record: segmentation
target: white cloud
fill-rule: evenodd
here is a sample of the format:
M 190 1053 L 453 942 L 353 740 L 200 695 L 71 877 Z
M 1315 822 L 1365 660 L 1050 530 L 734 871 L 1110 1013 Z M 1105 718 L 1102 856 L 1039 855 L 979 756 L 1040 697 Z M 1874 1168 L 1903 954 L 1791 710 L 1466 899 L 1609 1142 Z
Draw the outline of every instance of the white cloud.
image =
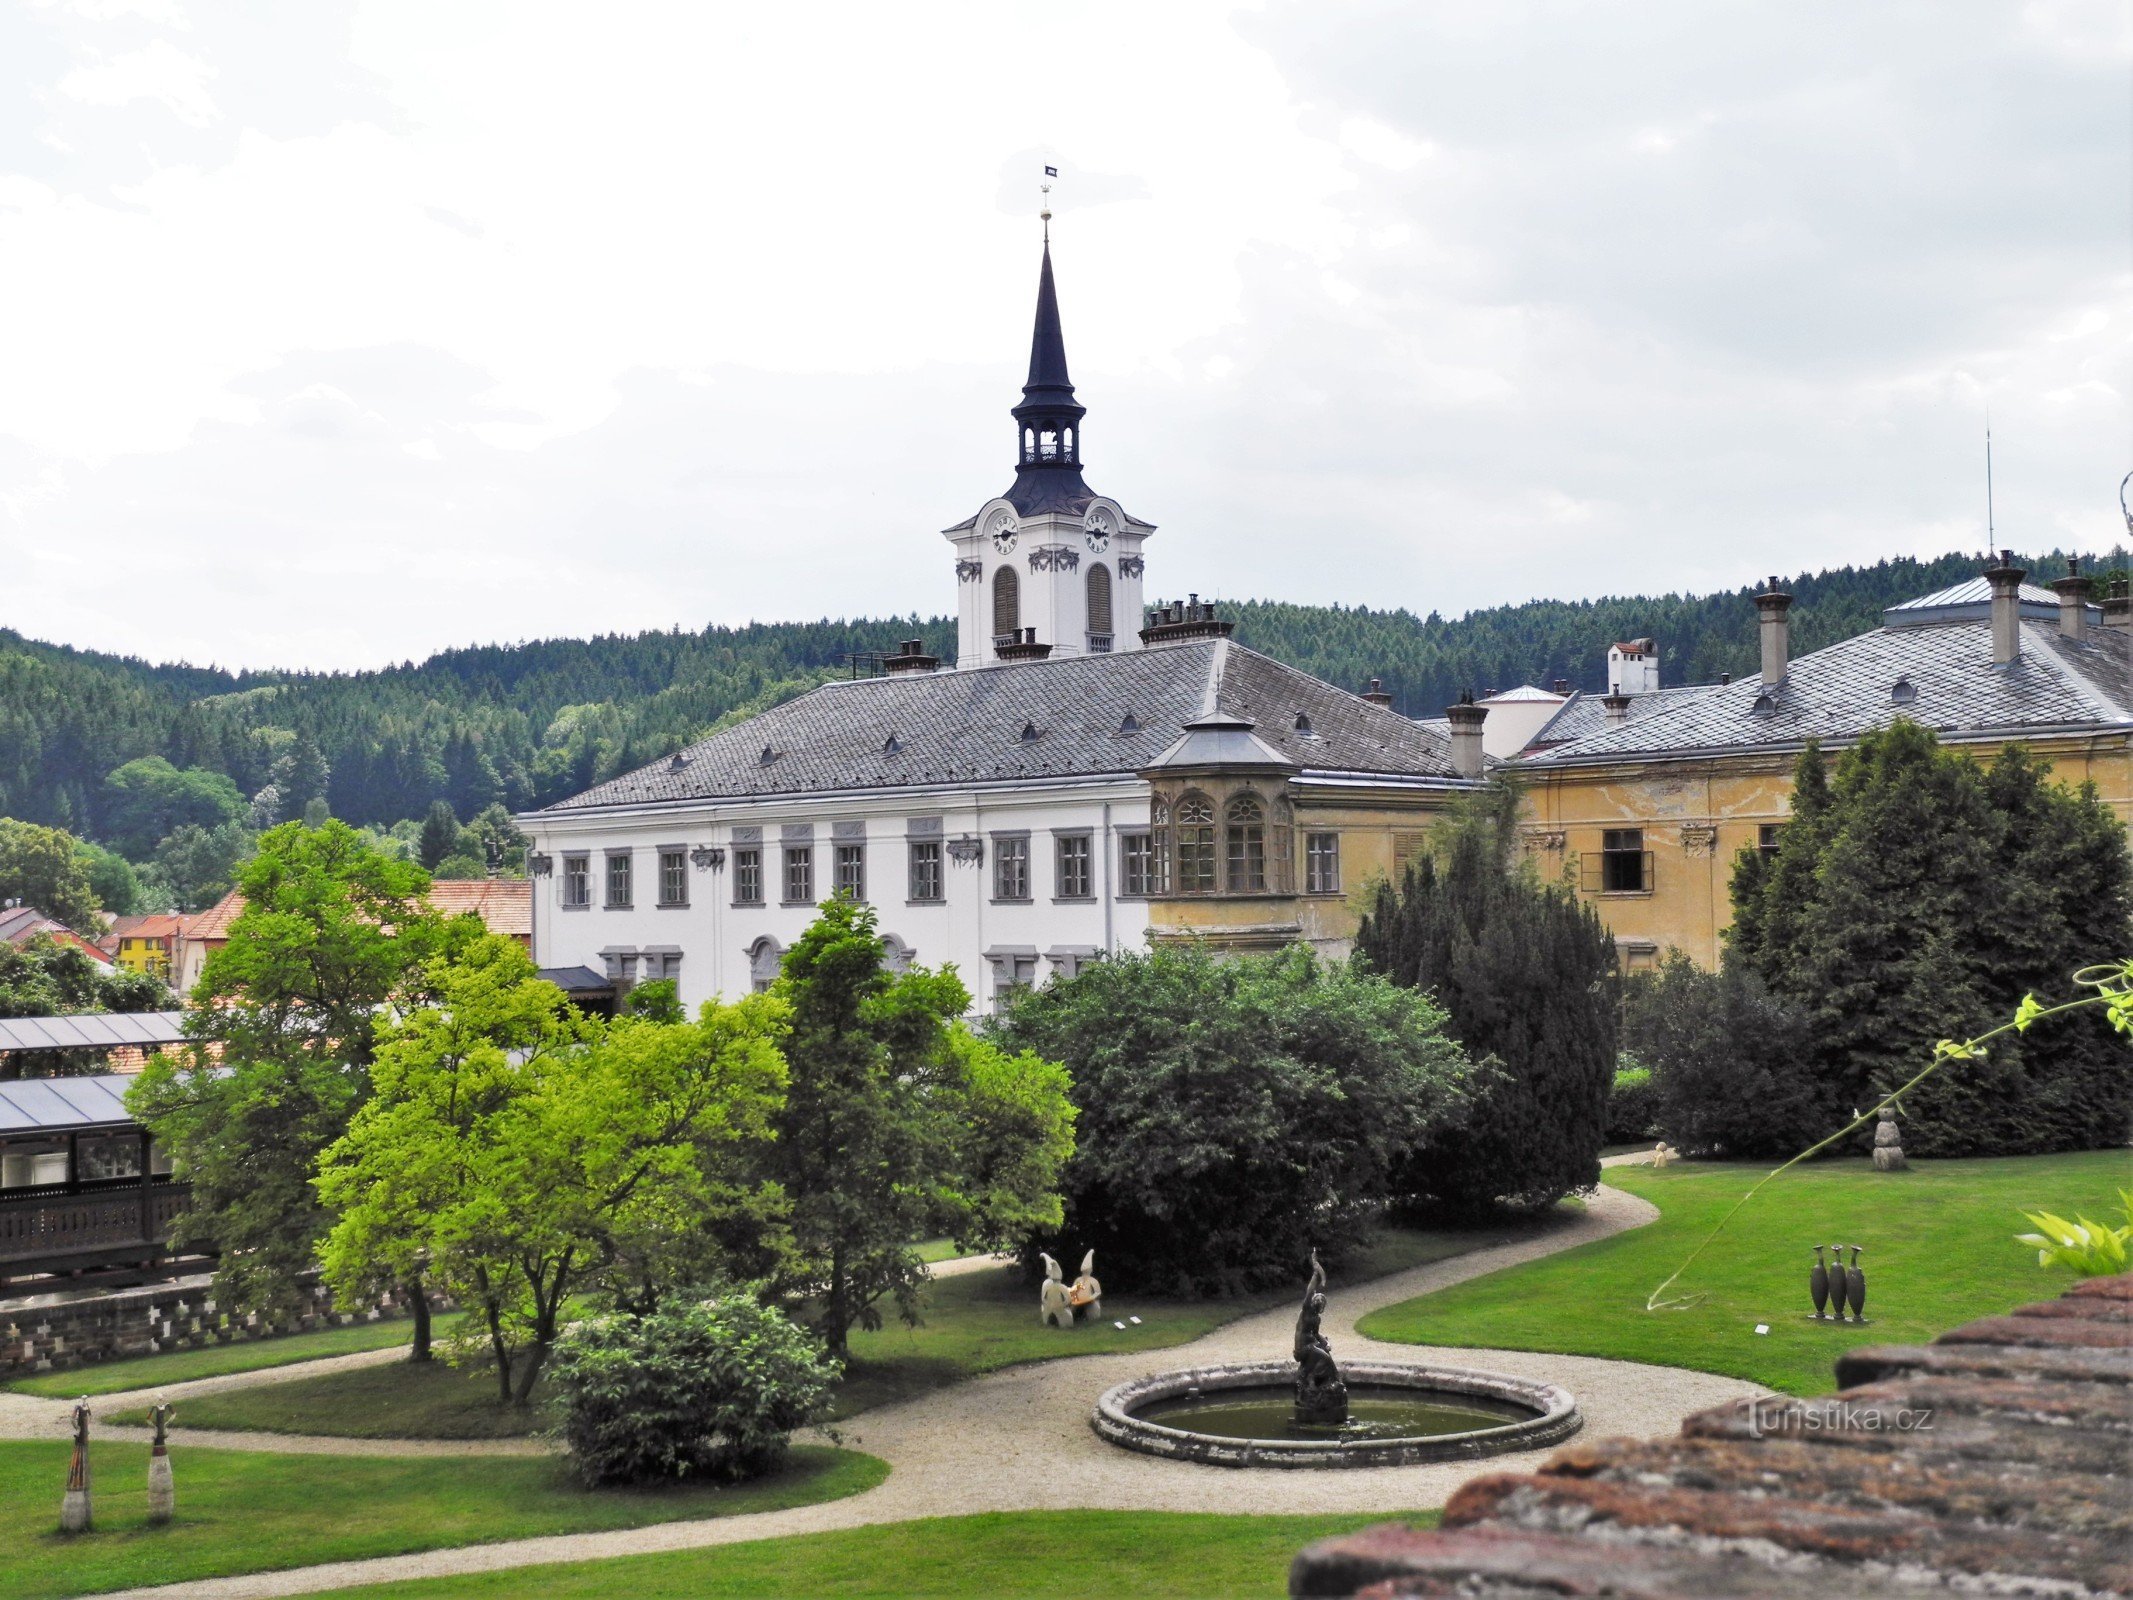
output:
M 1970 543 L 1983 406 L 1993 406 L 2012 539 L 2110 541 L 2127 424 L 2129 309 L 2117 195 L 2126 192 L 2124 73 L 2133 48 L 2115 4 L 1728 10 L 1672 3 L 1548 8 L 1295 4 L 901 9 L 318 1 L 291 7 L 84 4 L 0 21 L 0 58 L 20 63 L 25 121 L 0 121 L 0 295 L 17 308 L 0 406 L 0 553 L 15 557 L 0 623 L 89 645 L 251 664 L 355 665 L 485 638 L 950 605 L 938 530 L 1002 486 L 1029 319 L 1039 166 L 1059 164 L 1054 244 L 1094 483 L 1158 522 L 1154 587 L 1458 609 L 1533 595 L 1730 585 L 1764 571 Z

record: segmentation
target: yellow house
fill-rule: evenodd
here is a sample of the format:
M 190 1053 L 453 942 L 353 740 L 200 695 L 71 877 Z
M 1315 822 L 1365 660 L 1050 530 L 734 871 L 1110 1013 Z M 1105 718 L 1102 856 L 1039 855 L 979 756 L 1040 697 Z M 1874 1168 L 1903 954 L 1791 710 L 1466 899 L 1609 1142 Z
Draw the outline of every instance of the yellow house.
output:
M 173 947 L 182 919 L 172 914 L 125 915 L 116 919 L 98 945 L 120 968 L 150 975 L 168 983 L 173 969 Z
M 1792 768 L 1808 739 L 1833 752 L 1902 716 L 1986 761 L 2015 741 L 2050 761 L 2060 782 L 2092 781 L 2121 817 L 2133 822 L 2133 670 L 2122 602 L 2108 618 L 2087 600 L 2088 579 L 2061 579 L 2052 592 L 2021 584 L 2023 573 L 2004 560 L 1980 578 L 1887 610 L 1882 628 L 1794 660 L 1789 659 L 1788 596 L 1774 582 L 1758 599 L 1763 671 L 1737 682 L 1662 693 L 1647 707 L 1622 694 L 1606 696 L 1597 730 L 1511 762 L 1527 786 L 1524 845 L 1547 875 L 1565 877 L 1599 908 L 1629 968 L 1648 965 L 1670 946 L 1715 965 L 1732 915 L 1729 887 L 1735 857 L 1742 848 L 1771 848 L 1789 813 Z

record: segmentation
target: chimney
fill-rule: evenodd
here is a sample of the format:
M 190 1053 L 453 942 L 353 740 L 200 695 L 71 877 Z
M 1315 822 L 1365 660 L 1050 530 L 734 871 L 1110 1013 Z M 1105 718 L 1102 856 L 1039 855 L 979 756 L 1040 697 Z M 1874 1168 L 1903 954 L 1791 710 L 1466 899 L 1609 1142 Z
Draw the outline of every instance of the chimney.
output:
M 1007 637 L 1008 643 L 996 643 L 994 653 L 997 659 L 1004 662 L 1038 661 L 1046 659 L 1052 651 L 1052 644 L 1037 642 L 1035 627 L 1020 629 Z
M 1392 694 L 1384 690 L 1380 678 L 1373 677 L 1360 697 L 1370 703 L 1389 710 L 1394 704 Z M 1463 695 L 1462 704 L 1472 704 L 1472 697 L 1470 691 Z M 1484 710 L 1481 715 L 1486 715 Z
M 1481 778 L 1484 766 L 1483 726 L 1488 714 L 1487 707 L 1475 704 L 1470 691 L 1462 694 L 1459 702 L 1446 708 L 1446 714 L 1450 722 L 1450 758 L 1455 775 L 1464 778 Z M 1374 689 L 1378 680 L 1372 680 Z
M 1996 565 L 1987 568 L 1984 575 L 1991 587 L 1991 622 L 1994 664 L 2000 667 L 2012 666 L 2020 658 L 2020 585 L 2027 572 L 2013 565 L 2011 551 L 2003 550 Z
M 929 672 L 936 671 L 940 663 L 938 658 L 925 653 L 923 640 L 904 640 L 897 652 L 884 657 L 883 666 L 886 673 Z
M 2069 562 L 2069 575 L 2052 583 L 2051 587 L 2059 597 L 2059 629 L 2062 637 L 2078 641 L 2086 638 L 2088 627 L 2087 609 L 2094 582 L 2079 571 L 2079 557 L 2070 557 Z
M 1551 681 L 1551 692 L 1566 697 L 1570 694 L 1572 685 L 1569 679 L 1557 678 Z
M 1215 602 L 1200 602 L 1195 592 L 1186 602 L 1159 603 L 1147 612 L 1140 638 L 1145 646 L 1173 643 L 1198 638 L 1226 638 L 1233 631 L 1234 623 L 1217 617 Z
M 1761 653 L 1761 686 L 1765 692 L 1773 692 L 1786 680 L 1789 664 L 1789 630 L 1788 615 L 1792 597 L 1780 589 L 1778 580 L 1774 575 L 1769 578 L 1767 590 L 1754 598 L 1758 609 Z
M 1618 726 L 1626 724 L 1632 697 L 1615 689 L 1601 699 L 1606 721 L 1609 726 Z

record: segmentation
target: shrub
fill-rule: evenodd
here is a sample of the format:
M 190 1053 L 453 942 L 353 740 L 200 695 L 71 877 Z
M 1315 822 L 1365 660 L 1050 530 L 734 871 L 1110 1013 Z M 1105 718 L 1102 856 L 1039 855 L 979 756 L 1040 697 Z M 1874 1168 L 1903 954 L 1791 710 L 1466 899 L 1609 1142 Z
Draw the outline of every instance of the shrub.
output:
M 1627 1051 L 1620 1053 L 1608 1100 L 1607 1138 L 1610 1143 L 1637 1142 L 1652 1136 L 1657 1120 L 1657 1092 L 1651 1070 L 1641 1064 Z
M 1651 1093 L 1658 1132 L 1685 1154 L 1728 1157 L 1793 1155 L 1841 1125 L 1841 1111 L 1815 1077 L 1807 1049 L 1806 1022 L 1798 1008 L 1777 1000 L 1755 976 L 1730 965 L 1723 973 L 1706 972 L 1677 950 L 1670 951 L 1654 972 L 1634 975 L 1625 986 L 1622 1022 L 1623 1047 L 1651 1069 Z
M 2133 1190 L 2120 1190 L 2120 1201 L 2128 1225 L 2117 1227 L 2090 1222 L 2085 1216 L 2071 1223 L 2049 1212 L 2024 1213 L 2025 1217 L 2039 1232 L 2016 1236 L 2017 1242 L 2037 1248 L 2039 1267 L 2062 1266 L 2083 1277 L 2114 1275 L 2128 1270 L 2129 1245 L 2133 1245 Z
M 1528 864 L 1514 864 L 1518 794 L 1503 785 L 1449 817 L 1430 854 L 1409 868 L 1400 886 L 1381 885 L 1357 935 L 1358 957 L 1397 983 L 1431 992 L 1447 1013 L 1449 1032 L 1480 1065 L 1474 1102 L 1463 1123 L 1432 1138 L 1407 1164 L 1401 1185 L 1416 1202 L 1460 1212 L 1545 1209 L 1568 1193 L 1597 1184 L 1616 1054 L 1616 949 L 1604 925 L 1564 887 L 1544 885 Z
M 734 1292 L 703 1300 L 668 1302 L 649 1314 L 610 1313 L 577 1323 L 560 1339 L 549 1367 L 564 1417 L 559 1431 L 584 1482 L 591 1486 L 702 1476 L 729 1480 L 761 1475 L 780 1461 L 793 1431 L 823 1417 L 838 1368 L 803 1329 L 746 1293 Z
M 1070 1261 L 1092 1246 L 1107 1285 L 1215 1294 L 1295 1281 L 1313 1247 L 1332 1257 L 1356 1243 L 1385 1199 L 1397 1164 L 1429 1133 L 1455 1117 L 1469 1068 L 1445 1034 L 1443 1014 L 1427 998 L 1345 966 L 1323 966 L 1301 946 L 1269 957 L 1220 959 L 1195 946 L 1108 959 L 1018 1000 L 996 1027 L 1002 1043 L 1068 1065 L 1078 1114 L 1076 1150 L 1064 1173 L 1064 1224 L 1030 1243 Z

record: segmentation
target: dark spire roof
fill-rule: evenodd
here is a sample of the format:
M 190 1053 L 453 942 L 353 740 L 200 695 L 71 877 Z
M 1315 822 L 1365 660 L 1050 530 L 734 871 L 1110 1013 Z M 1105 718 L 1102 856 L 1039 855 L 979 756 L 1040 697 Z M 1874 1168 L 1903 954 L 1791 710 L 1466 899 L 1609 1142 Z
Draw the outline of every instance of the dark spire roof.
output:
M 1006 497 L 1023 516 L 1052 511 L 1079 512 L 1093 496 L 1080 474 L 1081 420 L 1086 410 L 1076 399 L 1068 369 L 1048 237 L 1043 252 L 1028 376 L 1021 403 L 1011 409 L 1017 423 L 1017 477 Z

